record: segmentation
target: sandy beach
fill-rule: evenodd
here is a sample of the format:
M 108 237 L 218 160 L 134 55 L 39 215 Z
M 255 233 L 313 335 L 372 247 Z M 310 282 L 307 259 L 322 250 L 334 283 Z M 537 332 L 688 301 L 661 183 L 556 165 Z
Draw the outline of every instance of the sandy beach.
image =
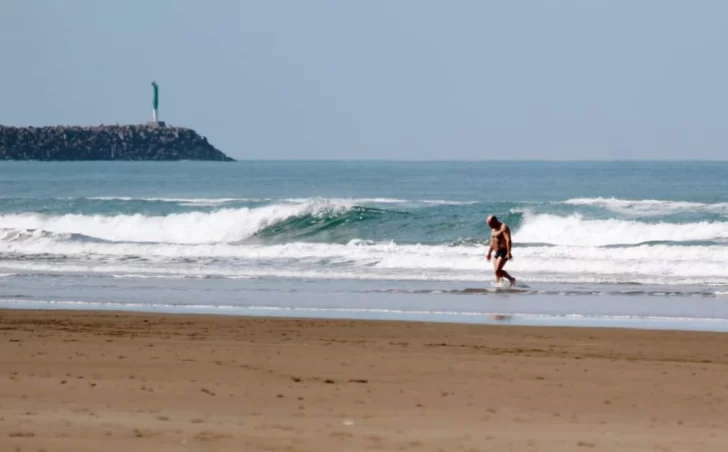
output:
M 728 335 L 711 333 L 569 328 L 549 328 L 330 320 L 308 320 L 89 312 L 0 310 L 0 451 L 342 451 L 377 450 L 456 451 L 517 450 L 728 451 Z

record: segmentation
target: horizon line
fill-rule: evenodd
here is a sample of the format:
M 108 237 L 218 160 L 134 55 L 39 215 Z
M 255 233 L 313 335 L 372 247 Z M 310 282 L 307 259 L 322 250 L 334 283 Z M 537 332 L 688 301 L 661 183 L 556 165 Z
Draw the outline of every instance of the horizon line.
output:
M 183 162 L 188 163 L 192 162 L 199 163 L 234 163 L 257 162 L 276 163 L 288 162 L 311 163 L 717 163 L 721 164 L 728 163 L 728 159 L 721 160 L 709 159 L 615 159 L 611 160 L 599 159 L 515 159 L 511 160 L 503 159 L 482 159 L 478 160 L 472 159 L 444 160 L 384 159 L 271 159 L 243 158 L 230 156 L 234 161 L 223 162 L 211 160 L 85 160 L 37 160 L 29 159 L 25 160 L 5 159 L 0 160 L 0 163 L 25 162 L 48 163 L 85 163 L 104 162 L 127 163 L 176 163 Z
M 684 159 L 680 158 L 672 159 L 426 159 L 358 159 L 354 158 L 348 159 L 320 159 L 314 158 L 310 159 L 292 158 L 248 158 L 231 156 L 238 162 L 251 161 L 268 162 L 369 162 L 436 163 L 467 163 L 507 162 L 511 163 L 518 162 L 573 163 L 588 163 L 635 162 L 642 163 L 657 162 L 661 163 L 692 162 L 717 163 L 728 163 L 728 158 L 720 160 L 718 159 Z

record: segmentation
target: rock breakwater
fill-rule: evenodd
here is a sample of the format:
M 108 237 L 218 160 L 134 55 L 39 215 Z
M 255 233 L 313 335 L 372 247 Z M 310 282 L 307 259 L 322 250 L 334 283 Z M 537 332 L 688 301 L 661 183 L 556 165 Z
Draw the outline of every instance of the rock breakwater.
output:
M 70 126 L 26 127 L 12 127 L 0 125 L 0 160 L 33 160 L 52 161 L 75 160 L 142 160 L 163 161 L 186 160 L 234 161 L 210 144 L 207 140 L 192 129 L 168 126 L 161 124 L 147 124 L 143 125 L 106 125 L 90 127 Z

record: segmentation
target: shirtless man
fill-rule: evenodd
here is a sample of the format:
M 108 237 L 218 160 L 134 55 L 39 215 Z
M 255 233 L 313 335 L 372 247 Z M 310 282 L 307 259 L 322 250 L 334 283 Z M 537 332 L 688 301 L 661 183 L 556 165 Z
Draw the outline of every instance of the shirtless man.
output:
M 509 280 L 511 286 L 515 286 L 516 279 L 509 275 L 503 268 L 507 261 L 512 259 L 511 249 L 512 245 L 511 234 L 509 227 L 505 224 L 500 222 L 495 216 L 492 215 L 487 217 L 486 222 L 492 230 L 490 245 L 487 256 L 489 262 L 492 256 L 493 251 L 495 251 L 495 258 L 493 261 L 496 279 L 499 283 L 503 277 Z

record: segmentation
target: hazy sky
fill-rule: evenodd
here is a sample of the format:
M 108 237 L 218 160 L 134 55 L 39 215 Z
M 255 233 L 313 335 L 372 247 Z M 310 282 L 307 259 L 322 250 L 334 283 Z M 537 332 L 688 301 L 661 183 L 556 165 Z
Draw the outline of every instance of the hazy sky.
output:
M 537 0 L 527 1 L 329 0 L 237 0 L 0 0 L 0 124 L 17 125 L 140 123 L 151 119 L 151 80 L 160 83 L 160 117 L 171 124 L 193 127 L 231 157 L 258 159 L 595 159 L 728 159 L 728 2 L 723 0 Z

